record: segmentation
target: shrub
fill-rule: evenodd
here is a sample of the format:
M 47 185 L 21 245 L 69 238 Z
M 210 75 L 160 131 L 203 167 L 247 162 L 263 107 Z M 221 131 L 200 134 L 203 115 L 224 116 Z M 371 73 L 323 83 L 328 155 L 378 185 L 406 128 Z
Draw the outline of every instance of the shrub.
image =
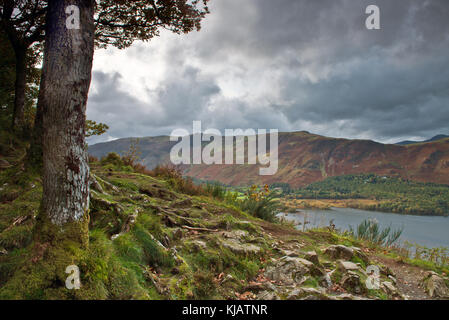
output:
M 277 215 L 279 207 L 279 202 L 275 198 L 275 194 L 271 193 L 267 185 L 265 185 L 263 189 L 259 190 L 256 186 L 252 186 L 248 192 L 246 198 L 237 202 L 242 210 L 245 211 L 254 216 L 268 221 L 273 222 L 277 221 L 276 215 Z
M 100 162 L 101 165 L 104 166 L 110 164 L 117 167 L 121 167 L 125 164 L 124 163 L 121 158 L 120 155 L 114 152 L 112 152 L 107 155 L 107 156 L 102 158 Z
M 360 239 L 366 240 L 374 244 L 379 245 L 390 246 L 399 239 L 403 231 L 403 229 L 392 230 L 391 226 L 387 227 L 382 230 L 380 229 L 379 224 L 377 220 L 369 219 L 364 221 L 358 225 L 356 234 L 352 226 L 350 226 L 350 234 Z
M 190 195 L 205 195 L 206 193 L 202 186 L 195 185 L 192 179 L 188 177 L 183 177 L 181 167 L 170 164 L 165 164 L 163 165 L 157 165 L 154 169 L 150 171 L 150 175 L 157 178 L 160 178 L 167 181 L 174 190 Z
M 133 167 L 137 164 L 140 159 L 141 153 L 139 145 L 140 141 L 140 139 L 133 139 L 130 145 L 128 150 L 123 152 L 123 155 L 122 160 L 125 164 Z
M 215 198 L 220 200 L 224 200 L 226 195 L 226 188 L 223 186 L 217 183 L 209 184 L 208 182 L 205 187 L 205 192 Z

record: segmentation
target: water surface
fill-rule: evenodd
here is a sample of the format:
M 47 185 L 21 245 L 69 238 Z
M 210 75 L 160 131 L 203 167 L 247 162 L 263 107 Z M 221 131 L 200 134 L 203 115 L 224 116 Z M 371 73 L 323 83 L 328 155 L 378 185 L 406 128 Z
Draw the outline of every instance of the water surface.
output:
M 300 212 L 285 214 L 287 219 L 303 223 L 305 214 L 307 221 L 311 222 L 306 227 L 327 227 L 332 219 L 337 229 L 348 230 L 351 224 L 354 228 L 364 220 L 369 219 L 376 219 L 382 227 L 387 227 L 391 225 L 393 229 L 398 229 L 403 228 L 403 232 L 400 239 L 401 242 L 407 241 L 428 247 L 449 247 L 449 218 L 436 216 L 424 216 L 406 215 L 363 210 L 346 208 L 333 208 L 330 210 L 322 210 L 316 209 L 304 210 L 302 208 Z M 302 229 L 302 224 L 297 228 Z

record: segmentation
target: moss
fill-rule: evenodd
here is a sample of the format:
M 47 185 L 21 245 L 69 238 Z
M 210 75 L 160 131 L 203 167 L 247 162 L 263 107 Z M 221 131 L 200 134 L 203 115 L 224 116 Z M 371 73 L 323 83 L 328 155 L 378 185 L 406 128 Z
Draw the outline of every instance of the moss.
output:
M 376 290 L 368 289 L 367 292 L 368 296 L 375 299 L 386 300 L 388 300 L 389 297 L 388 296 L 384 291 L 380 290 Z
M 303 286 L 308 287 L 317 288 L 319 286 L 319 282 L 316 278 L 312 277 L 309 277 L 303 284 Z
M 194 275 L 195 286 L 193 290 L 194 298 L 197 299 L 212 299 L 215 297 L 217 289 L 214 279 L 213 274 L 209 272 L 198 271 Z
M 365 269 L 367 268 L 366 264 L 359 256 L 355 255 L 351 258 L 351 261 L 357 264 L 357 263 L 361 263 L 360 264 L 364 270 Z
M 161 218 L 158 216 L 152 214 L 144 213 L 138 216 L 137 220 L 137 224 L 141 226 L 144 229 L 150 232 L 156 238 L 160 240 L 161 240 L 163 232 Z
M 224 215 L 219 217 L 219 222 L 217 227 L 220 227 L 226 229 L 238 229 L 247 231 L 250 233 L 260 233 L 259 228 L 255 225 L 252 223 L 248 221 L 243 221 L 237 218 L 230 214 L 226 214 Z
M 171 294 L 170 298 L 179 300 L 186 299 L 192 299 L 194 296 L 194 289 L 196 284 L 194 280 L 193 276 L 190 272 L 186 273 L 183 272 L 183 275 L 179 278 L 174 277 L 170 279 L 169 285 Z
M 133 240 L 131 234 L 126 234 L 119 237 L 113 241 L 115 251 L 119 257 L 125 261 L 128 261 L 140 264 L 144 263 L 144 251 L 142 247 Z
M 0 235 L 0 246 L 7 250 L 10 250 L 16 248 L 21 248 L 25 247 L 31 243 L 32 237 L 32 226 L 28 224 L 29 225 L 14 227 L 8 230 L 3 231 Z
M 166 267 L 168 268 L 174 266 L 174 260 L 172 256 L 169 251 L 160 246 L 151 235 L 140 225 L 136 224 L 132 231 L 134 236 L 140 245 L 142 246 L 147 263 L 159 267 Z
M 119 179 L 115 178 L 116 179 L 111 179 L 111 183 L 120 188 L 123 189 L 130 191 L 135 191 L 135 192 L 139 191 L 139 188 L 137 184 L 133 182 L 127 181 L 123 179 Z
M 11 251 L 6 255 L 0 255 L 0 288 L 15 274 L 16 268 L 24 263 L 25 259 L 28 255 L 28 249 L 21 248 L 19 249 L 15 249 Z
M 30 249 L 28 255 L 24 260 L 24 264 L 5 285 L 1 290 L 0 296 L 6 298 L 23 298 L 28 299 L 57 298 L 73 296 L 71 293 L 61 293 L 64 287 L 65 280 L 67 276 L 65 272 L 67 266 L 78 263 L 83 251 L 87 249 L 88 241 L 88 219 L 87 214 L 81 221 L 68 223 L 61 227 L 53 225 L 44 214 L 39 214 L 35 228 L 34 241 L 29 245 Z M 16 230 L 19 228 L 14 228 L 11 230 Z

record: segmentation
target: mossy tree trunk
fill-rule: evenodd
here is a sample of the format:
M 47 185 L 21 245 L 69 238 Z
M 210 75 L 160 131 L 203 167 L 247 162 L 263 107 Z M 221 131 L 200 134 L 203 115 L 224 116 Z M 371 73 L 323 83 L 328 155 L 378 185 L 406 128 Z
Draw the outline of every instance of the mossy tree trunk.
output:
M 46 33 L 41 91 L 39 98 L 39 105 L 42 109 L 43 133 L 42 139 L 43 153 L 43 195 L 40 221 L 51 225 L 63 233 L 70 231 L 70 238 L 85 242 L 87 238 L 87 231 L 89 199 L 89 191 L 88 187 L 89 171 L 85 138 L 85 115 L 88 92 L 91 80 L 91 75 L 94 47 L 94 16 L 95 0 L 54 0 L 49 2 L 46 26 Z M 67 29 L 66 22 L 68 15 L 65 8 L 74 5 L 79 8 L 80 18 L 80 29 Z M 47 230 L 38 228 L 36 232 Z

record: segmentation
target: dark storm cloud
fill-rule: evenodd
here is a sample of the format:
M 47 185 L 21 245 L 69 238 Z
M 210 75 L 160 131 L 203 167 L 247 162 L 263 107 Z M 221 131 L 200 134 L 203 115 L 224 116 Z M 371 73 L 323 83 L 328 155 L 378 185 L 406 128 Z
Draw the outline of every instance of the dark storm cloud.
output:
M 203 120 L 205 126 L 213 126 L 220 129 L 240 127 L 257 128 L 278 128 L 282 130 L 305 130 L 326 135 L 376 139 L 390 141 L 413 137 L 428 137 L 434 134 L 449 133 L 449 1 L 445 0 L 276 0 L 225 0 L 211 0 L 211 13 L 205 22 L 201 31 L 181 38 L 170 37 L 163 53 L 168 66 L 157 87 L 149 90 L 146 102 L 120 88 L 119 83 L 127 81 L 116 74 L 94 73 L 95 93 L 90 95 L 89 110 L 91 116 L 110 124 L 112 137 L 139 135 L 169 134 L 171 129 L 177 127 L 190 128 L 193 120 Z M 365 8 L 371 4 L 379 5 L 381 12 L 381 30 L 366 30 L 365 25 Z M 158 53 L 158 47 L 139 46 L 130 52 L 130 57 L 137 60 L 146 55 Z M 123 105 L 129 106 L 124 112 Z

